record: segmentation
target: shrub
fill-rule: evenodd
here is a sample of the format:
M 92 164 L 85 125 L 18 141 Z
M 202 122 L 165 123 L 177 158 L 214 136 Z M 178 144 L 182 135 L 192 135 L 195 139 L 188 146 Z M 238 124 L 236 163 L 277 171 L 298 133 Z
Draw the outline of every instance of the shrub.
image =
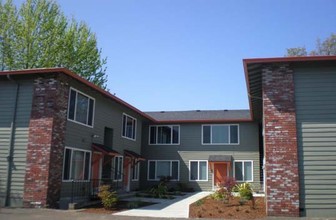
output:
M 229 195 L 228 196 L 228 192 L 224 187 L 220 187 L 217 191 L 216 189 L 216 192 L 211 195 L 212 198 L 216 200 L 221 200 L 223 201 L 228 199 Z
M 244 183 L 240 184 L 237 184 L 235 187 L 235 188 L 238 192 L 240 197 L 243 199 L 248 200 L 252 200 L 253 198 L 253 191 L 250 183 Z
M 117 194 L 114 190 L 113 192 L 110 185 L 103 185 L 99 187 L 99 191 L 98 196 L 100 198 L 105 209 L 110 209 L 115 206 L 118 200 Z
M 225 180 L 217 185 L 219 188 L 219 190 L 225 190 L 226 192 L 226 199 L 229 203 L 229 201 L 232 195 L 232 192 L 237 183 L 235 179 L 236 178 L 230 177 L 226 177 Z M 224 194 L 224 191 L 223 192 Z
M 160 182 L 158 185 L 150 189 L 150 193 L 155 197 L 161 198 L 165 198 L 166 197 L 168 193 L 168 189 L 165 183 L 166 182 Z

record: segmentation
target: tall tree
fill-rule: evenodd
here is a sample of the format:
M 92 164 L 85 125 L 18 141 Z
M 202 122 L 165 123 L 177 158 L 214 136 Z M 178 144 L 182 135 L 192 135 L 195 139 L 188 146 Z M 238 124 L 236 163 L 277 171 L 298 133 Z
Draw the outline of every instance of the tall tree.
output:
M 107 80 L 106 73 L 106 58 L 101 58 L 101 49 L 98 48 L 96 36 L 85 23 L 76 21 L 75 19 L 68 19 L 60 9 L 59 5 L 50 0 L 28 0 L 17 9 L 11 0 L 7 0 L 4 4 L 0 1 L 0 27 L 1 59 L 2 69 L 10 70 L 36 68 L 65 67 L 78 74 L 99 86 L 105 88 Z
M 317 40 L 316 49 L 311 51 L 308 53 L 305 47 L 287 48 L 287 52 L 286 56 L 313 56 L 322 55 L 326 56 L 331 55 L 336 55 L 336 34 L 331 34 L 330 36 L 323 41 L 322 40 L 322 43 L 320 39 Z

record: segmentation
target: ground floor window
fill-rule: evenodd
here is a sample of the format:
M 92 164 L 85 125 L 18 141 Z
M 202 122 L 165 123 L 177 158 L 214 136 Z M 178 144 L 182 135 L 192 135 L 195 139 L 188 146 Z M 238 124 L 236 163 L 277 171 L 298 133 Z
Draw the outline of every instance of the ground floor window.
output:
M 117 156 L 115 157 L 114 158 L 114 171 L 113 169 L 114 176 L 114 180 L 117 181 L 122 181 L 123 167 L 123 157 L 121 156 Z
M 234 164 L 234 174 L 235 178 L 237 181 L 248 182 L 252 182 L 253 180 L 253 161 L 241 160 L 243 161 L 235 161 Z
M 135 163 L 132 167 L 132 174 L 131 172 L 132 176 L 132 181 L 138 181 L 139 179 L 139 172 L 140 162 Z
M 179 181 L 179 161 L 177 160 L 149 160 L 148 163 L 148 180 L 153 180 L 157 181 L 161 179 L 163 177 L 171 177 L 171 180 Z
M 189 180 L 192 181 L 208 181 L 208 161 L 204 160 L 191 160 L 193 161 L 189 161 Z
M 89 180 L 90 173 L 90 169 L 91 153 L 90 151 L 80 150 L 82 149 L 70 148 L 66 147 L 65 150 L 65 154 L 63 168 L 63 180 Z

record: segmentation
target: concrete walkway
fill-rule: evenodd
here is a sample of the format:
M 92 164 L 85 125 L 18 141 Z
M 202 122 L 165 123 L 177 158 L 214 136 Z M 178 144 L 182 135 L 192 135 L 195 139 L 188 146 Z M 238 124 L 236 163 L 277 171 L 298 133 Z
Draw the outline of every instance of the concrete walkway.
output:
M 176 197 L 176 198 L 171 200 L 169 199 L 164 199 L 138 198 L 135 199 L 148 202 L 154 202 L 158 204 L 156 204 L 144 207 L 138 209 L 134 209 L 116 213 L 112 215 L 121 216 L 131 216 L 154 217 L 177 218 L 189 218 L 189 205 L 194 202 L 210 194 L 212 192 L 197 192 L 199 193 L 194 193 Z

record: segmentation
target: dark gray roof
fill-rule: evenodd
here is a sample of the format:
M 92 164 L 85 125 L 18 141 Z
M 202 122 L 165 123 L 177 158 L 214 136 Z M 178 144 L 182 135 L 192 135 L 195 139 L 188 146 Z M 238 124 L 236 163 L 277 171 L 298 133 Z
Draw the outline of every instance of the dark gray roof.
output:
M 232 156 L 230 155 L 209 155 L 208 161 L 211 162 L 221 162 L 225 161 L 229 162 L 232 161 Z
M 224 120 L 222 121 L 229 120 L 249 120 L 250 118 L 250 111 L 248 110 L 195 110 L 191 111 L 172 111 L 150 112 L 144 112 L 147 114 L 151 117 L 159 121 L 176 121 L 203 120 L 203 121 L 210 120 L 208 121 L 217 120 Z

